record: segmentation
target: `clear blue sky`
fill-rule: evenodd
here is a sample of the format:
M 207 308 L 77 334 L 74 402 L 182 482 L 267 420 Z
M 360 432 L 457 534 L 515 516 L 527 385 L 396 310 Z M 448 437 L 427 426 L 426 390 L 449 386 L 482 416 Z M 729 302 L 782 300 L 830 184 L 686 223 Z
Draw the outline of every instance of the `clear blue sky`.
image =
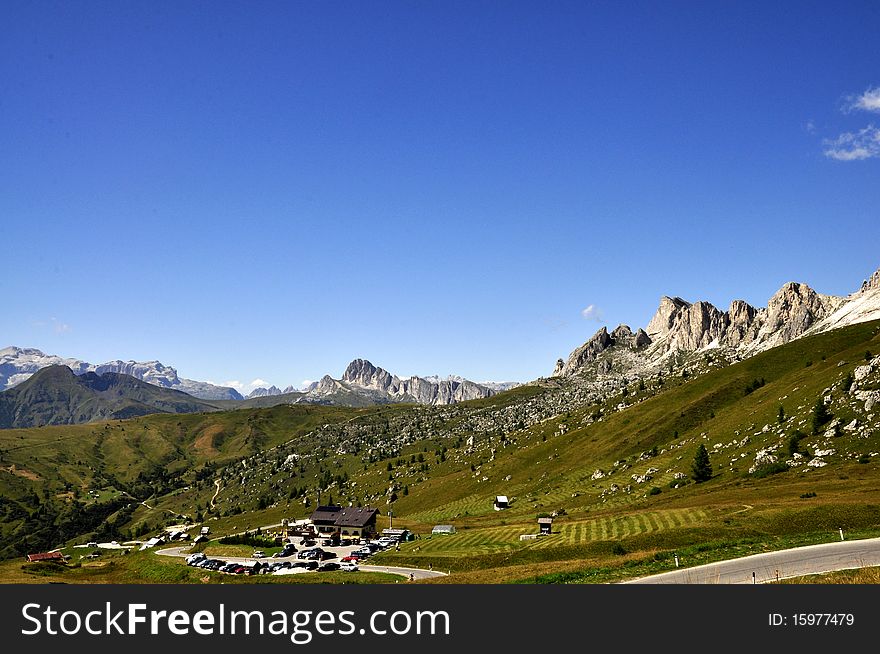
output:
M 822 293 L 847 294 L 880 265 L 880 99 L 879 3 L 873 2 L 204 2 L 7 2 L 0 27 L 0 345 L 28 346 L 96 362 L 112 359 L 160 359 L 191 379 L 296 384 L 328 373 L 338 377 L 349 360 L 361 356 L 397 374 L 459 374 L 475 380 L 528 380 L 543 375 L 603 324 L 645 326 L 664 293 L 726 306 L 737 297 L 760 306 L 787 280 L 805 281 Z

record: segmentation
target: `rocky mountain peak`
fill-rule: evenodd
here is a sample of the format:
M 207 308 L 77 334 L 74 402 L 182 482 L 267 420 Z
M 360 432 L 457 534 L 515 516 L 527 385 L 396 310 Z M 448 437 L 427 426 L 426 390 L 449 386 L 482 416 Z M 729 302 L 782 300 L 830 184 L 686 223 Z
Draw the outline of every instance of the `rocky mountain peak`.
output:
M 682 311 L 690 307 L 691 304 L 679 297 L 674 297 L 662 296 L 659 306 L 655 314 L 649 322 L 645 329 L 649 337 L 653 340 L 665 336 L 670 330 Z
M 862 293 L 867 293 L 867 292 L 880 289 L 880 269 L 877 269 L 869 279 L 863 281 L 862 285 L 859 292 Z
M 597 360 L 601 354 L 610 348 L 617 346 L 623 346 L 633 349 L 637 349 L 650 344 L 652 340 L 645 331 L 640 329 L 634 334 L 628 325 L 621 324 L 610 333 L 604 325 L 583 345 L 572 352 L 567 361 L 558 360 L 554 370 L 554 376 L 562 374 L 569 374 L 579 369 L 589 362 Z
M 398 377 L 364 359 L 354 359 L 346 368 L 340 381 L 334 380 L 327 375 L 315 386 L 307 389 L 307 397 L 300 400 L 302 402 L 317 401 L 328 401 L 328 396 L 341 393 L 363 397 L 371 402 L 412 402 L 435 405 L 442 404 L 450 404 L 462 401 L 487 397 L 496 392 L 492 389 L 456 376 L 452 376 L 446 379 L 433 378 L 427 379 L 415 376 L 402 380 Z
M 779 344 L 788 342 L 802 335 L 814 324 L 832 313 L 842 303 L 842 298 L 821 295 L 805 284 L 789 281 L 769 299 L 765 321 L 758 334 L 758 341 L 771 340 Z
M 261 397 L 267 397 L 280 395 L 285 392 L 291 392 L 289 391 L 283 391 L 275 386 L 273 385 L 268 388 L 262 387 L 256 388 L 247 395 L 248 399 L 252 398 Z
M 342 376 L 342 381 L 377 390 L 395 392 L 400 385 L 400 380 L 395 376 L 383 369 L 375 366 L 367 360 L 363 359 L 354 359 L 347 367 Z

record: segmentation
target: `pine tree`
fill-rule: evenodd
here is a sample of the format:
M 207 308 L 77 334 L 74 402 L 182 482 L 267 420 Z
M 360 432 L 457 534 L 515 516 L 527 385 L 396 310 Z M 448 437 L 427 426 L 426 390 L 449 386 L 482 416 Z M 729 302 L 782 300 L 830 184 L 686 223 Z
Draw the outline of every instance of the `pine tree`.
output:
M 813 434 L 819 433 L 821 427 L 831 420 L 833 417 L 829 411 L 822 398 L 819 398 L 813 408 L 812 425 Z
M 710 479 L 713 472 L 708 453 L 704 445 L 700 444 L 693 461 L 692 468 L 692 475 L 695 481 L 699 483 Z

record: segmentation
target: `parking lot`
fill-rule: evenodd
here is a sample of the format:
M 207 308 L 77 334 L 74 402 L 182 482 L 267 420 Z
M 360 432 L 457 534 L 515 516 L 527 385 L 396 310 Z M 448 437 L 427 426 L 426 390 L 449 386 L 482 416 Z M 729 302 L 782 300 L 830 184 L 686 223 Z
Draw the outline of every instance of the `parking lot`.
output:
M 156 554 L 185 557 L 189 565 L 228 574 L 263 574 L 284 575 L 335 570 L 350 571 L 370 571 L 387 572 L 414 579 L 443 575 L 443 573 L 426 570 L 370 565 L 369 561 L 376 552 L 395 547 L 395 542 L 384 539 L 375 540 L 364 544 L 345 544 L 335 545 L 319 544 L 320 540 L 308 541 L 298 539 L 285 550 L 268 557 L 255 550 L 255 557 L 212 557 L 201 554 L 187 554 L 184 547 L 178 547 L 159 550 Z

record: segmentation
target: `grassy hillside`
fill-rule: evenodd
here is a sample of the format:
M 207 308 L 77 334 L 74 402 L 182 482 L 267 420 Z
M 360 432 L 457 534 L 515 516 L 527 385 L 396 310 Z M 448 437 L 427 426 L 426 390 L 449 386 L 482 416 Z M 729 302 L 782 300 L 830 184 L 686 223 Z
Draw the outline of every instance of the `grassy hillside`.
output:
M 187 520 L 211 525 L 213 534 L 239 531 L 309 514 L 317 499 L 371 504 L 381 509 L 383 526 L 393 508 L 395 526 L 411 526 L 422 538 L 381 556 L 385 561 L 440 567 L 455 572 L 447 581 L 599 581 L 671 567 L 673 550 L 692 563 L 773 547 L 835 538 L 838 527 L 863 536 L 880 531 L 880 488 L 877 471 L 880 448 L 877 409 L 866 410 L 865 394 L 880 389 L 880 363 L 853 385 L 851 375 L 880 349 L 879 323 L 868 323 L 800 340 L 729 366 L 721 353 L 701 354 L 659 375 L 609 385 L 604 393 L 584 392 L 575 380 L 549 379 L 485 399 L 447 407 L 395 405 L 357 409 L 295 405 L 188 416 L 153 416 L 97 425 L 0 432 L 3 527 L 7 555 L 46 541 L 33 541 L 34 530 L 79 505 L 79 532 L 51 535 L 56 545 L 80 533 L 109 532 L 128 537 L 154 532 L 167 524 Z M 709 451 L 714 477 L 694 484 L 690 466 L 700 444 Z M 520 535 L 536 533 L 538 515 L 554 515 L 553 535 L 523 541 Z M 429 537 L 432 525 L 451 522 L 459 530 L 455 536 Z M 819 400 L 831 415 L 814 433 L 813 412 Z M 511 508 L 495 512 L 491 502 L 498 493 L 512 498 Z M 58 514 L 45 516 L 38 507 L 51 506 Z

